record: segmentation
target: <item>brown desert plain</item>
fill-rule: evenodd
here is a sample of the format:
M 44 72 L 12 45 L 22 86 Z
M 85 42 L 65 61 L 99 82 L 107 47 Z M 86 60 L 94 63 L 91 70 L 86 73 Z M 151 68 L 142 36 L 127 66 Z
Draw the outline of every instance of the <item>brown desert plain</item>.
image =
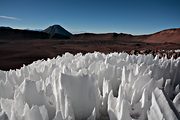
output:
M 44 32 L 32 31 L 27 30 L 9 29 L 3 30 L 5 29 L 0 29 L 0 70 L 18 69 L 23 66 L 23 64 L 27 65 L 37 60 L 42 59 L 52 58 L 58 56 L 56 55 L 61 55 L 67 52 L 74 54 L 81 52 L 83 54 L 96 51 L 105 53 L 116 52 L 125 52 L 129 53 L 133 50 L 150 50 L 154 51 L 163 50 L 173 50 L 180 49 L 180 28 L 171 29 L 165 30 L 151 34 L 145 35 L 134 35 L 122 33 L 111 33 L 97 34 L 91 33 L 73 34 L 69 37 L 62 36 L 60 37 L 53 37 L 48 34 Z

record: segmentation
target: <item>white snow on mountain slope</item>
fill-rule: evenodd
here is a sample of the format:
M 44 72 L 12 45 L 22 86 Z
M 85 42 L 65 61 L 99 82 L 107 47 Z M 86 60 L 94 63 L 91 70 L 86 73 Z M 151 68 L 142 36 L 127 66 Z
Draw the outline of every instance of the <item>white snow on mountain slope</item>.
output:
M 94 53 L 89 53 L 82 55 L 81 53 L 74 55 L 67 53 L 60 57 L 46 60 L 48 61 L 40 60 L 35 62 L 18 70 L 0 71 L 0 120 L 148 120 L 178 120 L 179 118 L 180 105 L 179 98 L 180 91 L 179 87 L 180 79 L 180 58 L 176 59 L 159 58 L 157 55 L 155 58 L 150 54 L 146 55 L 130 55 L 126 53 L 117 53 L 105 54 L 96 52 Z

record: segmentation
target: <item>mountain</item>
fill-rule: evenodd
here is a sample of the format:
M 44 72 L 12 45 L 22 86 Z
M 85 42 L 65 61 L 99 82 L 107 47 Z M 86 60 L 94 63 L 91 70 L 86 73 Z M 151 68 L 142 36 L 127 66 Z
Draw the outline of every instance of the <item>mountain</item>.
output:
M 180 28 L 176 28 L 172 29 L 169 29 L 165 30 L 152 34 L 146 39 L 145 40 L 144 42 L 153 43 L 163 43 L 167 42 L 174 43 L 179 43 L 180 45 Z
M 71 39 L 78 40 L 98 40 L 103 41 L 103 40 L 107 41 L 114 40 L 123 40 L 121 41 L 125 40 L 126 37 L 128 39 L 132 37 L 132 35 L 131 34 L 119 33 L 121 34 L 115 33 L 104 33 L 100 34 L 90 33 L 83 33 L 81 34 L 77 34 L 73 35 Z
M 9 30 L 13 28 L 9 27 L 2 26 L 1 25 L 0 30 L 5 30 L 3 29 Z
M 90 40 L 94 41 L 95 40 L 108 41 L 113 40 L 125 42 L 137 42 L 154 43 L 176 43 L 180 44 L 180 28 L 176 28 L 174 29 L 169 29 L 158 32 L 152 34 L 142 35 L 134 35 L 123 33 L 106 33 L 102 34 L 88 33 L 77 34 L 73 35 L 71 39 L 76 40 Z
M 84 42 L 91 41 L 95 42 L 102 41 L 106 41 L 125 42 L 129 43 L 134 42 L 156 43 L 176 43 L 180 44 L 180 28 L 169 29 L 163 30 L 162 31 L 151 34 L 143 35 L 134 35 L 123 33 L 102 33 L 100 34 L 92 33 L 72 34 L 59 25 L 53 25 L 51 26 L 50 26 L 46 29 L 42 31 L 26 30 L 15 29 L 8 27 L 0 27 L 0 40 L 4 40 L 6 39 L 13 40 L 17 40 L 36 39 L 68 39 L 72 41 L 86 41 Z
M 69 38 L 73 35 L 72 34 L 59 25 L 54 25 L 50 26 L 44 30 L 42 31 L 51 35 L 49 36 L 52 38 Z
M 26 30 L 15 29 L 8 27 L 0 27 L 0 40 L 7 40 L 5 39 L 12 40 L 19 40 L 34 39 L 48 39 L 50 35 L 46 33 L 38 31 Z
M 18 40 L 35 39 L 50 39 L 48 38 L 53 39 L 66 39 L 71 37 L 72 35 L 72 34 L 59 25 L 53 25 L 42 31 L 35 30 L 23 29 L 25 30 L 19 29 L 15 29 L 8 27 L 0 27 L 0 40 L 6 40 L 4 39 L 13 40 Z
M 101 34 L 89 33 L 84 33 L 80 34 L 76 34 L 71 37 L 72 40 L 82 41 L 85 40 L 90 41 L 88 40 L 95 41 L 112 41 L 112 42 L 114 41 L 131 43 L 132 42 L 142 42 L 146 40 L 144 39 L 146 39 L 151 35 L 134 35 L 123 33 L 105 33 Z

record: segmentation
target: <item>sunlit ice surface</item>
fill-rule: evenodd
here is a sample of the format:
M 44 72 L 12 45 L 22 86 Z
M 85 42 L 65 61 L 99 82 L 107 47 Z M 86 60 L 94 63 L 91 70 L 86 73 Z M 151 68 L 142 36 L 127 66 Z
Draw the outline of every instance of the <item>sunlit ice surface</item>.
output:
M 171 58 L 154 56 L 150 54 L 146 55 L 138 54 L 140 55 L 130 55 L 126 53 L 113 53 L 107 54 L 96 52 L 83 55 L 80 53 L 73 55 L 69 53 L 65 53 L 65 54 L 52 59 L 44 60 L 38 60 L 27 66 L 23 66 L 21 69 L 6 71 L 0 71 L 0 119 L 3 120 L 156 120 L 176 120 L 180 119 L 179 115 L 180 109 L 180 90 L 179 86 L 180 80 L 180 58 L 175 59 Z

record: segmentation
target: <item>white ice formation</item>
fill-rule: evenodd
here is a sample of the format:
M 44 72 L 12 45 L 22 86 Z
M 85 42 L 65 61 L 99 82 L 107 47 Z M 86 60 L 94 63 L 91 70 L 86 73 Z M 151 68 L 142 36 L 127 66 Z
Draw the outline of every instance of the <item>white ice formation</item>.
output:
M 151 54 L 145 55 L 130 55 L 126 53 L 117 53 L 105 54 L 96 52 L 94 53 L 88 53 L 84 55 L 80 53 L 75 55 L 68 53 L 53 59 L 48 59 L 47 61 L 41 60 L 35 62 L 27 66 L 24 66 L 20 69 L 7 71 L 0 71 L 0 120 L 176 120 L 180 119 L 179 115 L 180 111 L 180 58 L 174 59 L 160 58 L 156 55 L 155 59 Z

